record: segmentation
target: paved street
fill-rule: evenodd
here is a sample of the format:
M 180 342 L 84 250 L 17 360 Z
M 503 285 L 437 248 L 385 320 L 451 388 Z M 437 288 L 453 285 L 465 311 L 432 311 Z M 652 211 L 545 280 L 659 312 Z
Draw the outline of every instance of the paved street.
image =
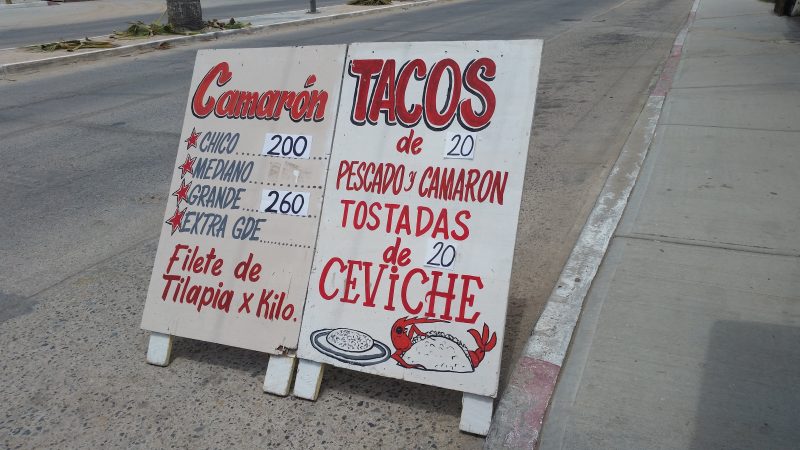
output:
M 0 443 L 5 447 L 285 447 L 289 441 L 299 448 L 478 448 L 484 439 L 458 432 L 461 394 L 334 369 L 327 370 L 318 402 L 269 396 L 261 391 L 267 355 L 178 338 L 170 367 L 158 368 L 144 363 L 148 335 L 138 328 L 168 190 L 195 53 L 200 48 L 258 47 L 359 42 L 542 38 L 545 42 L 532 145 L 528 162 L 511 286 L 500 394 L 511 366 L 519 355 L 597 196 L 646 99 L 653 81 L 690 9 L 690 0 L 604 0 L 594 1 L 458 0 L 412 10 L 253 35 L 17 75 L 0 81 L 0 188 L 5 194 L 0 197 L 0 345 L 6 350 L 0 366 L 6 382 L 0 389 Z M 17 44 L 0 35 L 0 48 Z
M 126 29 L 130 23 L 140 20 L 148 24 L 158 20 L 166 24 L 166 4 L 164 0 L 94 0 L 69 4 L 56 4 L 46 7 L 11 8 L 5 9 L 0 14 L 0 48 L 5 48 L 39 44 L 61 40 L 101 36 Z M 239 18 L 261 14 L 308 9 L 309 5 L 308 1 L 298 0 L 203 0 L 201 3 L 205 20 Z M 343 0 L 317 0 L 317 7 L 347 3 Z

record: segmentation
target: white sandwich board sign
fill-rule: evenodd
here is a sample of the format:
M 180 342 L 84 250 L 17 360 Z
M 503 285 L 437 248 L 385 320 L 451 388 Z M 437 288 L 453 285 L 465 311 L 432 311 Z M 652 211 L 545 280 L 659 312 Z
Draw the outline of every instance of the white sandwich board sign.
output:
M 181 336 L 280 355 L 296 348 L 317 232 L 340 89 L 346 45 L 232 50 L 205 50 L 198 52 L 183 124 L 182 135 L 142 321 L 142 328 L 166 335 Z
M 446 388 L 487 397 L 496 397 L 516 230 L 531 131 L 542 44 L 538 41 L 504 41 L 353 44 L 349 45 L 319 233 L 298 348 L 299 358 L 379 375 Z
M 296 356 L 301 360 L 294 395 L 316 399 L 324 364 L 465 392 L 461 429 L 485 435 L 497 391 L 512 263 L 542 49 L 541 40 L 507 41 L 380 43 L 307 47 L 205 51 L 198 52 L 169 199 L 142 320 L 142 328 L 152 331 L 147 361 L 166 366 L 173 335 L 213 342 L 284 356 L 270 359 L 264 390 L 282 395 L 288 393 Z

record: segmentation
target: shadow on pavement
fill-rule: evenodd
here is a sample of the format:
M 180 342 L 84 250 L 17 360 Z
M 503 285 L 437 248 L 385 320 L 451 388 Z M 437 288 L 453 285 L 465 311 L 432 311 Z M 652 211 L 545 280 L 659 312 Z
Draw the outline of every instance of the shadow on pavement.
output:
M 800 328 L 753 322 L 719 321 L 712 326 L 698 405 L 697 416 L 691 449 L 733 448 L 796 448 L 800 438 L 800 339 Z

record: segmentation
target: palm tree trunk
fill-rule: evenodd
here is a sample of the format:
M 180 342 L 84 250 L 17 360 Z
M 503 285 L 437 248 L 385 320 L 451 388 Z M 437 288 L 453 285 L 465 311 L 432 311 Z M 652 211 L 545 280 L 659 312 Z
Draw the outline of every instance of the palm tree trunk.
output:
M 168 20 L 169 24 L 176 30 L 198 30 L 202 29 L 204 25 L 202 17 L 202 12 L 200 0 L 166 0 Z

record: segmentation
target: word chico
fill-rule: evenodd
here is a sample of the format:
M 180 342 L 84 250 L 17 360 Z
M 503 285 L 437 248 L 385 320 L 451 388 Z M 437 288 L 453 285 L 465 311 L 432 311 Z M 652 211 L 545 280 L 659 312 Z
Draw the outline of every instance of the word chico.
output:
M 242 119 L 278 120 L 283 111 L 287 111 L 290 119 L 295 122 L 306 121 L 313 121 L 318 122 L 323 120 L 329 93 L 323 90 L 305 90 L 301 91 L 269 90 L 262 92 L 253 91 L 225 90 L 216 97 L 210 93 L 213 84 L 219 87 L 226 86 L 234 77 L 227 62 L 221 62 L 209 70 L 207 74 L 203 77 L 192 96 L 191 103 L 191 111 L 195 117 L 204 118 L 212 114 L 219 118 Z M 317 78 L 313 75 L 308 78 L 305 88 L 310 88 Z
M 454 60 L 449 58 L 443 59 L 428 67 L 423 59 L 414 59 L 406 62 L 398 69 L 395 59 L 372 59 L 352 60 L 349 69 L 349 76 L 356 78 L 356 89 L 353 102 L 351 121 L 359 127 L 367 122 L 376 126 L 382 113 L 386 124 L 391 125 L 398 123 L 406 127 L 413 127 L 423 119 L 428 128 L 438 131 L 448 128 L 456 118 L 465 129 L 473 131 L 482 130 L 490 124 L 496 105 L 496 97 L 489 83 L 495 78 L 497 64 L 490 58 L 482 57 L 471 61 L 463 68 Z M 414 81 L 422 86 L 421 98 L 408 99 L 408 87 Z M 446 95 L 439 96 L 440 91 Z
M 200 141 L 199 150 L 203 152 L 225 154 L 231 154 L 235 149 L 238 143 L 240 135 L 239 133 L 209 132 L 204 134 Z

